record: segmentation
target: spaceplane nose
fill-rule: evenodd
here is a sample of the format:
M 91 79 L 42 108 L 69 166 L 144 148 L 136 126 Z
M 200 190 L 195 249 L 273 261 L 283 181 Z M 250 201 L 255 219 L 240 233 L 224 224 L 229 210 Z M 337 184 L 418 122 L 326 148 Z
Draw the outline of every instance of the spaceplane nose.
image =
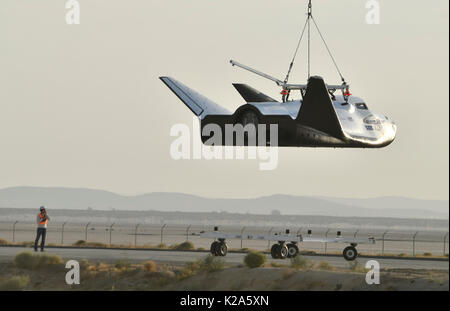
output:
M 388 129 L 387 134 L 387 138 L 388 144 L 392 143 L 395 140 L 397 132 L 397 126 L 395 122 L 391 120 L 389 125 L 390 129 Z

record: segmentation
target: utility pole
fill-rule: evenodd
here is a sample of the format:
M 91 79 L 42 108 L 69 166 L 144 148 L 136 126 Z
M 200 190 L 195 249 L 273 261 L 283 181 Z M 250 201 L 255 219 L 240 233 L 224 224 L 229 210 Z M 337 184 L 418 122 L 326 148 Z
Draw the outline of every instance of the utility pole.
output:
M 88 239 L 87 241 L 88 235 L 88 228 L 91 223 L 92 222 L 88 222 L 86 226 L 85 227 L 85 240 L 87 243 Z
M 443 252 L 443 256 L 447 255 L 446 254 L 446 243 L 448 236 L 448 232 L 447 232 L 444 237 L 444 243 Z
M 112 223 L 110 227 L 109 228 L 110 237 L 109 242 L 110 247 L 112 243 L 112 229 L 115 223 Z
M 137 231 L 140 224 L 138 223 L 135 227 L 135 241 L 134 242 L 136 248 L 137 245 Z
M 14 244 L 15 240 L 15 230 L 16 224 L 20 221 L 15 221 L 13 225 L 13 238 L 12 239 Z M 444 251 L 445 253 L 445 250 Z
M 189 225 L 186 230 L 186 241 L 189 241 L 189 231 L 191 227 L 191 225 Z
M 416 236 L 417 236 L 419 232 L 417 230 L 413 236 L 413 257 L 415 257 L 415 244 Z
M 325 239 L 327 239 L 328 234 L 330 230 L 331 229 L 327 229 L 327 231 L 325 233 Z M 326 240 L 325 242 L 325 255 L 327 252 L 327 244 L 328 244 Z
M 274 228 L 272 226 L 268 232 L 269 237 Z M 270 240 L 268 240 L 268 249 L 270 249 Z
M 243 233 L 246 228 L 245 225 L 241 230 L 241 250 L 243 247 Z
M 64 243 L 64 228 L 67 222 L 65 222 L 62 224 L 61 239 L 61 245 L 65 244 Z
M 161 228 L 161 232 L 160 243 L 162 247 L 163 241 L 163 231 L 166 226 L 166 224 L 163 224 Z
M 382 236 L 382 255 L 384 255 L 385 243 L 385 237 L 388 232 L 389 231 L 385 231 Z

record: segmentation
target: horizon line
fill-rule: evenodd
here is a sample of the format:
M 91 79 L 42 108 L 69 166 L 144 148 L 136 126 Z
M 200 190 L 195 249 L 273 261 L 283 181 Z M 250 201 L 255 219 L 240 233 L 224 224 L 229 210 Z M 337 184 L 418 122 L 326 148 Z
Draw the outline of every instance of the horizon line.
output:
M 329 199 L 343 199 L 366 200 L 384 198 L 397 198 L 418 200 L 431 201 L 444 201 L 448 202 L 449 198 L 445 199 L 427 198 L 421 198 L 405 196 L 393 195 L 382 195 L 370 197 L 343 197 L 320 195 L 305 195 L 285 193 L 275 193 L 264 195 L 248 197 L 215 197 L 207 196 L 191 193 L 182 192 L 174 191 L 150 191 L 141 193 L 129 194 L 121 193 L 109 190 L 102 189 L 98 188 L 78 187 L 64 186 L 10 186 L 8 187 L 0 188 L 0 191 L 18 188 L 55 189 L 78 190 L 82 190 L 97 191 L 106 192 L 124 197 L 134 197 L 146 195 L 151 194 L 179 194 L 202 198 L 205 199 L 237 199 L 235 200 L 244 199 L 257 199 L 270 197 L 279 195 L 283 196 L 302 197 L 318 198 Z

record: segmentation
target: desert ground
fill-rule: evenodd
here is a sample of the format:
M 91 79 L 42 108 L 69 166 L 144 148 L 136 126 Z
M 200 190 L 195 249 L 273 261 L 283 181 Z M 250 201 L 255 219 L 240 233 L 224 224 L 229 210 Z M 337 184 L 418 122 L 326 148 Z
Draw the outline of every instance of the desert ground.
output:
M 80 260 L 80 284 L 67 285 L 65 280 L 66 274 L 69 270 L 65 268 L 65 259 L 49 253 L 39 254 L 28 252 L 20 252 L 11 260 L 0 265 L 0 290 L 59 290 L 63 291 L 86 290 L 171 290 L 179 291 L 190 290 L 262 290 L 301 291 L 399 291 L 407 290 L 420 291 L 449 291 L 449 270 L 415 269 L 380 269 L 380 284 L 366 284 L 366 270 L 358 260 L 344 268 L 336 267 L 324 261 L 313 261 L 299 257 L 297 261 L 293 260 L 281 263 L 265 261 L 252 269 L 245 259 L 241 264 L 231 265 L 221 258 L 205 255 L 196 260 L 181 264 L 167 264 L 150 261 L 133 262 L 122 260 L 106 262 L 84 259 Z

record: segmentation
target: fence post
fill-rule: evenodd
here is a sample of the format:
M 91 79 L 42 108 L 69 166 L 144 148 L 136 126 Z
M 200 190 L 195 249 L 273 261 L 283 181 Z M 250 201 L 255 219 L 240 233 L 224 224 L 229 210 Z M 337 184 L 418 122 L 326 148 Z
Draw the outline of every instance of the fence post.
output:
M 241 250 L 243 247 L 243 233 L 246 227 L 244 226 L 241 230 Z
M 447 232 L 444 237 L 444 243 L 443 252 L 443 256 L 447 255 L 446 254 L 446 241 L 448 237 L 448 232 Z
M 190 240 L 189 239 L 189 231 L 191 227 L 191 225 L 189 225 L 186 230 L 186 241 Z
M 328 234 L 330 230 L 331 229 L 327 229 L 327 231 L 325 233 L 325 239 L 327 239 Z M 325 255 L 327 252 L 327 244 L 328 244 L 326 240 L 325 242 Z
M 416 237 L 419 232 L 417 230 L 413 236 L 413 257 L 415 257 L 415 243 Z
M 160 243 L 162 246 L 163 242 L 163 231 L 166 226 L 166 224 L 163 224 L 161 228 L 161 236 Z
M 112 223 L 110 227 L 109 228 L 110 237 L 109 242 L 110 247 L 112 243 L 112 227 L 113 227 L 115 223 Z
M 62 224 L 61 239 L 61 245 L 65 244 L 64 243 L 64 228 L 67 222 L 65 222 Z
M 269 237 L 272 231 L 273 231 L 274 227 L 271 227 L 269 231 L 268 232 Z M 270 249 L 270 240 L 268 240 L 268 249 Z
M 388 232 L 388 230 L 384 232 L 382 236 L 382 255 L 384 255 L 385 243 L 385 236 Z
M 88 228 L 91 223 L 92 222 L 88 222 L 86 226 L 85 227 L 85 239 L 86 243 L 88 241 L 87 237 L 88 239 Z
M 15 230 L 16 224 L 20 221 L 15 221 L 13 225 L 13 237 L 12 240 L 14 244 L 15 241 Z M 445 248 L 444 251 L 445 253 Z
M 138 224 L 140 223 L 136 224 L 135 229 L 135 239 L 134 244 L 136 248 L 137 245 L 137 231 L 140 224 Z

